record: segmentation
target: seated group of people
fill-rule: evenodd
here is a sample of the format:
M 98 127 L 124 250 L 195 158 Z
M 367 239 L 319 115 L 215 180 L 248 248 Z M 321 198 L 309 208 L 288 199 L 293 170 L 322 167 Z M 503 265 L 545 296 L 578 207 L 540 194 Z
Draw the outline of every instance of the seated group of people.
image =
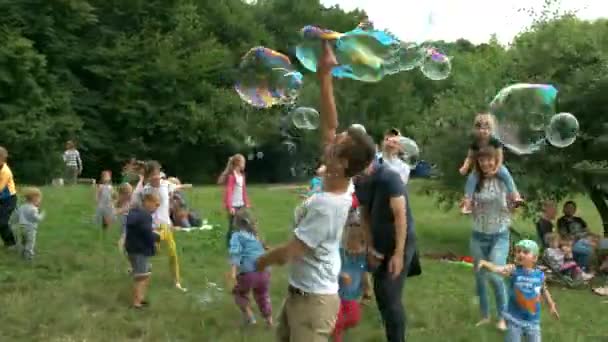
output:
M 567 201 L 563 207 L 563 216 L 557 220 L 557 230 L 553 232 L 553 221 L 556 217 L 557 211 L 555 202 L 545 202 L 543 210 L 543 216 L 537 221 L 536 226 L 538 237 L 544 250 L 543 261 L 551 270 L 569 276 L 573 279 L 589 280 L 594 277 L 595 270 L 602 272 L 608 272 L 608 239 L 603 239 L 598 235 L 589 231 L 587 223 L 580 217 L 576 215 L 577 207 L 575 201 Z

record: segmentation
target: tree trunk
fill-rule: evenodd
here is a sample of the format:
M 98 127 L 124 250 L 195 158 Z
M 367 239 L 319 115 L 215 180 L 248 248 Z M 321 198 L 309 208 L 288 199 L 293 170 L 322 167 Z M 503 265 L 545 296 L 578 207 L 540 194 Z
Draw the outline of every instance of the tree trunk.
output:
M 594 204 L 601 218 L 603 227 L 603 231 L 604 237 L 608 237 L 608 205 L 606 201 L 608 197 L 606 193 L 597 185 L 589 175 L 585 175 L 583 178 L 583 182 L 589 194 L 590 198 Z

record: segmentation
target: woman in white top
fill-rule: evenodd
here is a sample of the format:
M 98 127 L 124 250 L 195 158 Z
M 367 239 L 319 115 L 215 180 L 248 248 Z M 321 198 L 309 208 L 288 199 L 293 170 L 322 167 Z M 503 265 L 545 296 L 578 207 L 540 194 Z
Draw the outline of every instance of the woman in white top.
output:
M 497 152 L 492 146 L 480 150 L 476 156 L 476 167 L 480 175 L 480 181 L 473 196 L 473 229 L 470 242 L 470 247 L 476 269 L 480 260 L 486 260 L 497 265 L 506 265 L 509 249 L 509 227 L 511 223 L 511 211 L 507 204 L 507 191 L 503 182 L 493 173 L 497 159 Z M 489 281 L 493 286 L 497 309 L 498 322 L 497 327 L 501 330 L 506 330 L 506 325 L 503 315 L 506 305 L 507 294 L 503 279 L 498 275 L 483 270 L 475 271 L 476 291 L 479 301 L 482 319 L 477 324 L 478 326 L 490 322 L 489 304 L 487 296 L 487 282 Z

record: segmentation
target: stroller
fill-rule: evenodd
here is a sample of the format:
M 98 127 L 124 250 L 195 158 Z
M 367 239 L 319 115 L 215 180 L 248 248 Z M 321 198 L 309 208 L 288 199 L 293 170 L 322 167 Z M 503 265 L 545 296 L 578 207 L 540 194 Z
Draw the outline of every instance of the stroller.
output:
M 569 275 L 561 273 L 560 270 L 552 266 L 545 257 L 543 252 L 538 260 L 538 267 L 545 272 L 545 278 L 547 283 L 574 289 L 579 289 L 588 287 L 588 283 L 581 279 L 574 279 Z M 508 263 L 513 263 L 515 259 L 515 245 L 520 239 L 528 238 L 514 228 L 514 227 L 510 227 L 510 247 L 508 259 Z

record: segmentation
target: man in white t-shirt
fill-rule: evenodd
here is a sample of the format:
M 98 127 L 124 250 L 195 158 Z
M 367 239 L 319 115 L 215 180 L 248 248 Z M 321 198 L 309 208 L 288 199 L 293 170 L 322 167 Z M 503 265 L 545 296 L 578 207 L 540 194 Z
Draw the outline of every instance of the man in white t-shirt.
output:
M 374 145 L 372 139 L 359 129 L 349 128 L 347 132 L 336 135 L 338 125 L 333 90 L 333 82 L 331 70 L 336 64 L 335 57 L 328 42 L 324 41 L 322 54 L 319 60 L 317 74 L 320 80 L 321 96 L 321 126 L 324 150 L 323 157 L 326 168 L 326 174 L 323 180 L 323 192 L 311 196 L 297 211 L 293 238 L 289 242 L 266 253 L 257 260 L 257 269 L 262 270 L 271 265 L 290 263 L 288 294 L 279 318 L 278 341 L 285 342 L 326 342 L 333 331 L 340 305 L 338 293 L 338 277 L 341 266 L 339 249 L 342 233 L 352 201 L 351 195 L 348 191 L 351 177 L 361 172 L 370 165 L 374 157 Z

